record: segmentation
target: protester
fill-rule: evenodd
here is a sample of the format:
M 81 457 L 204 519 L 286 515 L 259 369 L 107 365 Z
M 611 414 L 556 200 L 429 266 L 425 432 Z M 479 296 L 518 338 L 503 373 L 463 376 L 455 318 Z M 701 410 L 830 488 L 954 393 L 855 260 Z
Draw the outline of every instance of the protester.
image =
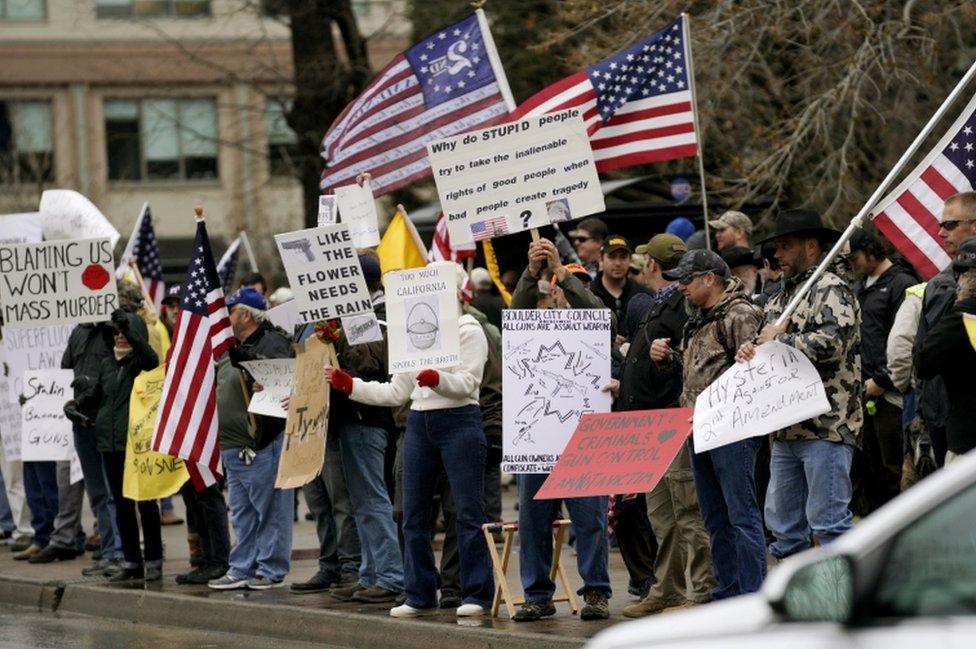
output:
M 590 289 L 614 315 L 618 323 L 624 322 L 627 310 L 627 305 L 633 295 L 640 293 L 647 293 L 647 289 L 628 277 L 628 272 L 632 250 L 629 243 L 624 237 L 613 235 L 605 239 L 601 260 L 601 270 L 591 284 Z
M 608 229 L 606 223 L 599 218 L 591 217 L 582 220 L 577 227 L 569 232 L 569 237 L 581 263 L 587 271 L 591 278 L 595 279 L 600 268 L 600 264 L 604 243 L 608 235 Z
M 760 257 L 762 261 L 762 268 L 760 271 L 760 275 L 762 282 L 762 287 L 760 292 L 753 296 L 753 300 L 756 305 L 762 307 L 775 295 L 782 289 L 783 280 L 782 273 L 778 262 L 775 257 L 775 244 L 771 242 L 766 242 L 760 246 Z
M 688 219 L 684 217 L 677 217 L 669 222 L 665 229 L 665 233 L 674 235 L 681 239 L 684 243 L 695 232 L 695 228 L 692 222 Z
M 294 294 L 290 287 L 286 286 L 280 286 L 268 296 L 268 303 L 270 308 L 276 307 L 295 298 Z
M 268 283 L 264 276 L 258 272 L 252 272 L 247 274 L 242 278 L 240 286 L 242 288 L 252 288 L 256 291 L 263 297 L 267 296 L 268 288 Z
M 31 525 L 33 532 L 31 539 L 11 544 L 11 550 L 15 552 L 14 559 L 21 561 L 29 559 L 37 554 L 48 545 L 58 510 L 58 492 L 56 462 L 30 461 L 23 463 L 23 478 L 27 504 L 31 513 Z
M 84 496 L 83 481 L 71 484 L 71 461 L 57 461 L 56 466 L 56 475 L 58 495 L 58 512 L 53 522 L 53 526 L 48 545 L 35 555 L 28 558 L 30 564 L 40 564 L 74 559 L 84 553 L 85 535 L 81 526 L 81 518 Z
M 731 275 L 741 281 L 746 295 L 753 299 L 762 292 L 762 279 L 759 271 L 763 265 L 751 249 L 745 247 L 737 246 L 731 248 L 727 248 L 721 252 L 721 256 L 730 269 Z
M 486 316 L 488 322 L 500 330 L 502 317 L 501 312 L 506 306 L 501 296 L 497 294 L 492 280 L 488 271 L 480 266 L 472 269 L 470 277 L 473 293 L 471 305 Z
M 811 547 L 811 538 L 823 546 L 852 527 L 850 470 L 854 447 L 858 446 L 862 420 L 861 398 L 860 317 L 858 302 L 851 285 L 851 271 L 842 257 L 835 258 L 802 299 L 794 313 L 781 325 L 776 322 L 798 289 L 809 279 L 826 256 L 825 247 L 840 235 L 837 231 L 824 226 L 817 212 L 793 208 L 777 214 L 772 240 L 776 243 L 776 256 L 784 274 L 784 288 L 765 307 L 765 324 L 756 342 L 762 344 L 774 340 L 794 347 L 811 361 L 823 381 L 830 411 L 776 432 L 772 453 L 771 476 L 765 507 L 765 522 L 775 539 L 768 550 L 777 560 Z M 750 360 L 756 352 L 752 342 L 740 346 L 737 361 Z
M 736 247 L 751 248 L 750 238 L 753 227 L 752 221 L 744 213 L 733 210 L 727 210 L 718 219 L 709 221 L 709 225 L 714 231 L 715 241 L 719 252 Z

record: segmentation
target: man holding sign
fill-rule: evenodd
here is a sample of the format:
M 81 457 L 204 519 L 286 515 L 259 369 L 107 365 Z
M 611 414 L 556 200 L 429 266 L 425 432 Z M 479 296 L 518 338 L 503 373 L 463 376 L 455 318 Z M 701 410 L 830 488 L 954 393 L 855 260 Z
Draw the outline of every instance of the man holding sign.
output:
M 777 216 L 773 238 L 777 249 L 775 254 L 784 274 L 784 287 L 765 307 L 765 324 L 755 344 L 777 341 L 792 346 L 811 361 L 822 379 L 830 407 L 829 411 L 776 432 L 771 461 L 771 478 L 765 506 L 766 524 L 776 539 L 769 551 L 774 557 L 783 558 L 810 547 L 812 534 L 819 544 L 829 543 L 852 527 L 850 471 L 854 447 L 858 445 L 862 419 L 862 395 L 860 347 L 860 312 L 857 298 L 852 289 L 850 271 L 845 261 L 839 258 L 817 279 L 789 319 L 782 323 L 777 322 L 795 293 L 807 280 L 824 257 L 826 245 L 838 238 L 839 232 L 823 226 L 820 215 L 810 210 L 786 210 Z M 745 361 L 754 358 L 755 346 L 750 341 L 740 348 L 736 360 Z

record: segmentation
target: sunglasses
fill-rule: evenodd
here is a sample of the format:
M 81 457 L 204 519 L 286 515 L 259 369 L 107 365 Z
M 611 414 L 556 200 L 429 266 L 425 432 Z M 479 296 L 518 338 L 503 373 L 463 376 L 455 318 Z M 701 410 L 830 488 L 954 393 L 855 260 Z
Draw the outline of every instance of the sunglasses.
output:
M 939 225 L 940 228 L 950 232 L 954 230 L 961 224 L 968 221 L 966 220 L 949 220 L 947 221 L 942 221 Z
M 684 286 L 690 285 L 694 279 L 707 275 L 710 271 L 705 271 L 701 272 L 693 273 L 682 278 L 678 280 L 678 284 Z
M 591 237 L 586 237 L 576 236 L 578 237 L 573 237 L 572 240 L 575 243 L 582 243 L 588 241 L 592 239 Z

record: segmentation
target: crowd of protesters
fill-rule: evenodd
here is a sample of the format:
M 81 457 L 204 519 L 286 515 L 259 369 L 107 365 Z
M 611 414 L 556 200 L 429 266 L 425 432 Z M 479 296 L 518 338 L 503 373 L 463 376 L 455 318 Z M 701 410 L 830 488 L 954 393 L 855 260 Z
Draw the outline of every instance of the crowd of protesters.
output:
M 858 230 L 782 323 L 779 318 L 840 236 L 816 212 L 794 208 L 776 213 L 769 236 L 754 242 L 752 219 L 733 210 L 710 222 L 716 250 L 683 218 L 636 247 L 597 218 L 584 219 L 568 234 L 574 250 L 543 238 L 530 243 L 525 269 L 502 278 L 512 298 L 507 306 L 482 268 L 472 273 L 473 301 L 459 296 L 460 363 L 453 368 L 387 375 L 387 338 L 351 347 L 337 324 L 325 322 L 311 333 L 334 343 L 340 365 L 325 370 L 332 394 L 324 471 L 302 489 L 320 542 L 318 570 L 309 580 L 289 584 L 295 595 L 327 591 L 335 600 L 387 605 L 393 617 L 414 617 L 450 607 L 461 617 L 483 615 L 491 605 L 496 585 L 482 524 L 501 518 L 501 316 L 503 308 L 607 308 L 612 312 L 614 359 L 609 391 L 618 411 L 694 406 L 697 395 L 733 364 L 750 360 L 759 345 L 776 340 L 808 357 L 823 381 L 830 411 L 773 433 L 698 453 L 686 442 L 654 491 L 644 494 L 535 500 L 546 475 L 517 475 L 520 573 L 525 599 L 514 620 L 528 623 L 554 614 L 552 522 L 565 512 L 572 521 L 584 621 L 609 617 L 609 547 L 618 548 L 630 578 L 628 592 L 637 599 L 622 614 L 634 618 L 755 592 L 771 562 L 832 541 L 913 483 L 976 446 L 976 385 L 968 375 L 976 356 L 962 323 L 963 313 L 976 313 L 976 192 L 949 198 L 938 230 L 953 264 L 925 285 L 871 229 Z M 67 463 L 24 463 L 22 475 L 7 462 L 0 525 L 18 558 L 34 563 L 73 559 L 86 545 L 80 518 L 85 492 L 97 522 L 97 537 L 86 543 L 99 558 L 82 572 L 120 582 L 161 580 L 163 572 L 161 525 L 174 515 L 154 502 L 129 500 L 122 489 L 130 395 L 137 376 L 163 362 L 179 306 L 179 287 L 173 287 L 158 316 L 143 307 L 141 291 L 121 286 L 121 306 L 108 322 L 74 328 L 61 366 L 74 371 L 74 397 L 66 406 L 85 480 L 71 485 Z M 226 300 L 236 343 L 217 365 L 217 404 L 224 483 L 197 492 L 189 483 L 182 489 L 193 569 L 175 580 L 220 590 L 272 588 L 284 584 L 290 569 L 295 493 L 274 487 L 285 419 L 248 414 L 250 394 L 260 389 L 241 364 L 248 360 L 292 357 L 296 336 L 269 323 L 266 281 L 255 274 Z M 379 261 L 365 250 L 359 256 L 377 318 L 384 325 L 385 299 Z M 432 546 L 438 499 L 447 532 L 439 567 Z M 22 519 L 25 495 L 31 530 L 27 534 Z

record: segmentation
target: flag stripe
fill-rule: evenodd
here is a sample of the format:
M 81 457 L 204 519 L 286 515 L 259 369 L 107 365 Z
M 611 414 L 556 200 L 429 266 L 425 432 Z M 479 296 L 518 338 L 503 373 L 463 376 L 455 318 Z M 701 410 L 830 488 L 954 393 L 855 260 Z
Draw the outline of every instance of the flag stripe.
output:
M 604 158 L 596 157 L 596 166 L 598 173 L 626 167 L 696 156 L 698 149 L 697 144 L 686 144 L 688 145 L 674 146 L 650 151 L 643 153 L 616 154 L 611 157 Z
M 906 192 L 896 200 L 896 204 L 900 206 L 905 212 L 909 216 L 918 224 L 918 226 L 934 239 L 938 239 L 938 222 L 937 217 L 928 210 L 922 203 L 918 201 L 914 194 L 910 192 Z
M 667 147 L 671 141 L 671 136 L 691 135 L 690 141 L 694 142 L 694 124 L 690 123 L 677 124 L 628 132 L 615 136 L 606 136 L 601 132 L 600 137 L 594 139 L 592 143 L 594 151 L 598 149 L 605 149 L 635 142 L 643 142 L 647 140 L 657 140 L 656 144 L 662 144 Z
M 516 108 L 512 113 L 510 119 L 512 120 L 541 115 L 555 110 L 571 99 L 582 97 L 589 93 L 593 93 L 594 89 L 586 73 L 580 71 L 551 85 L 541 92 L 531 97 Z
M 939 269 L 914 241 L 906 234 L 904 229 L 897 224 L 884 212 L 875 217 L 874 221 L 878 230 L 882 232 L 911 264 L 925 277 L 931 277 L 938 273 Z

